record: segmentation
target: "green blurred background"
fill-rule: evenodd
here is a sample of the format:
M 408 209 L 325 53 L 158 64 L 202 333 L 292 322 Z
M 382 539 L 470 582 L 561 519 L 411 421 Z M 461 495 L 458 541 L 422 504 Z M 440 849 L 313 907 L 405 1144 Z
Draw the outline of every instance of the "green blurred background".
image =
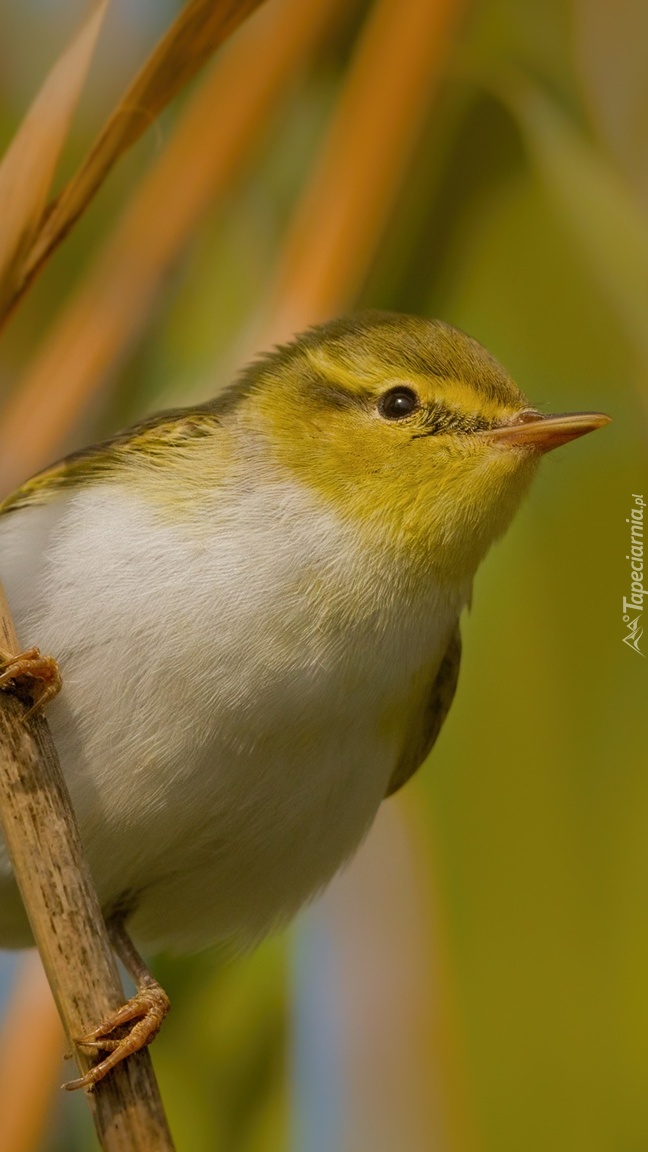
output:
M 179 1149 L 250 1152 L 637 1152 L 648 1147 L 648 812 L 646 659 L 623 644 L 622 597 L 628 592 L 627 523 L 633 493 L 648 495 L 646 452 L 648 333 L 648 7 L 636 0 L 480 0 L 462 10 L 444 76 L 359 304 L 439 316 L 476 336 L 505 364 L 533 403 L 546 411 L 601 409 L 613 416 L 612 426 L 549 457 L 523 510 L 478 574 L 472 610 L 463 621 L 464 655 L 458 697 L 430 761 L 408 789 L 394 822 L 410 837 L 408 865 L 431 928 L 413 984 L 380 977 L 387 950 L 365 947 L 363 911 L 371 899 L 371 875 L 350 876 L 290 933 L 234 964 L 210 955 L 156 964 L 175 1006 L 153 1052 Z M 79 444 L 159 406 L 203 398 L 225 382 L 265 310 L 285 230 L 336 100 L 367 5 L 357 1 L 334 20 L 311 63 L 290 84 L 243 170 L 196 230 L 161 287 L 145 330 L 115 365 L 68 443 Z M 182 99 L 121 165 L 6 331 L 0 349 L 0 397 L 18 387 L 36 342 L 90 267 L 94 251 L 170 133 Z M 6 2 L 0 12 L 0 140 L 7 143 L 48 65 L 65 43 L 85 7 L 70 0 Z M 65 164 L 71 171 L 108 106 L 175 11 L 175 5 L 123 0 L 113 7 Z M 389 1047 L 390 1019 L 410 1019 L 398 996 L 409 993 L 434 1022 L 398 1053 L 399 1074 L 385 1088 L 376 1047 Z M 59 1099 L 41 1147 L 49 1152 L 94 1148 L 81 1100 Z M 357 1017 L 338 1010 L 348 993 L 354 955 L 376 990 L 368 1036 L 351 1034 Z M 374 870 L 377 916 L 383 904 L 388 864 Z M 417 954 L 417 928 L 407 919 L 403 947 Z

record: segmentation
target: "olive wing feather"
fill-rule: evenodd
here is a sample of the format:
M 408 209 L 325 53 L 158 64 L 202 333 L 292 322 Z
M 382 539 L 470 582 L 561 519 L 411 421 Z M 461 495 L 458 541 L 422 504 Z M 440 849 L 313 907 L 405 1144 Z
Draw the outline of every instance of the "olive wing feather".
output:
M 448 713 L 454 697 L 458 680 L 461 654 L 461 638 L 458 624 L 448 645 L 425 705 L 420 714 L 416 725 L 408 734 L 407 742 L 389 782 L 386 797 L 390 796 L 404 786 L 422 764 L 434 745 Z

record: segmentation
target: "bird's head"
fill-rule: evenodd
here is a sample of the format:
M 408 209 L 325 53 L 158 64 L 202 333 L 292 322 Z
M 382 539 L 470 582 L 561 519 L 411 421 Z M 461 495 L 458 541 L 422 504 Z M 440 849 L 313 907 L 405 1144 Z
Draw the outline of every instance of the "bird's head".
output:
M 506 529 L 527 488 L 543 453 L 606 423 L 609 418 L 596 412 L 545 417 L 534 409 L 498 362 L 478 342 L 441 321 L 370 311 L 313 328 L 247 369 L 248 392 L 243 406 L 253 430 L 260 431 L 276 460 L 328 502 L 340 516 L 355 522 L 367 539 L 435 570 L 442 580 L 470 577 L 492 542 Z

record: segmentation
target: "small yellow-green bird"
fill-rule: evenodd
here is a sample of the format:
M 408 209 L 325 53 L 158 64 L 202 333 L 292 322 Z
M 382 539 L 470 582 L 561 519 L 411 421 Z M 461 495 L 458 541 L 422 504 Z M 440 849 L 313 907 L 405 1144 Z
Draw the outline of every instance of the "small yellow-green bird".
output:
M 126 1008 L 84 1039 L 87 1050 L 110 1053 L 77 1084 L 88 1084 L 155 1033 L 168 1004 L 129 940 L 146 952 L 195 949 L 221 939 L 246 946 L 284 922 L 325 885 L 359 846 L 384 798 L 399 789 L 423 762 L 436 739 L 455 692 L 460 658 L 459 624 L 479 562 L 510 522 L 544 453 L 608 422 L 602 413 L 544 416 L 532 408 L 499 363 L 474 340 L 443 322 L 370 311 L 320 325 L 253 363 L 231 388 L 211 403 L 164 413 L 56 464 L 23 485 L 0 508 L 0 573 L 20 634 L 56 656 L 64 686 L 47 711 L 103 909 L 116 946 L 141 988 Z M 0 842 L 0 946 L 25 947 L 32 939 L 6 853 Z M 43 681 L 33 695 L 57 688 L 55 664 L 33 652 L 5 667 L 0 683 Z M 142 1025 L 137 1041 L 111 1039 L 114 1025 L 137 1017 Z

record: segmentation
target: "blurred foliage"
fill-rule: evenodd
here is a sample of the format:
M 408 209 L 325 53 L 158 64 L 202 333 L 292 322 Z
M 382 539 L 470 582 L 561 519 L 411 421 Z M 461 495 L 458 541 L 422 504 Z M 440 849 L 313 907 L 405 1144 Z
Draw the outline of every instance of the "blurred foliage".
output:
M 523 510 L 478 577 L 473 608 L 463 624 L 465 647 L 459 694 L 430 763 L 412 786 L 432 837 L 456 1012 L 450 1021 L 460 1036 L 462 1075 L 474 1115 L 474 1141 L 447 1140 L 448 1152 L 624 1152 L 648 1146 L 645 1086 L 648 1075 L 648 927 L 648 778 L 645 771 L 646 662 L 622 644 L 621 597 L 628 592 L 627 520 L 632 492 L 646 492 L 646 378 L 648 373 L 647 34 L 645 6 L 631 0 L 480 0 L 469 9 L 402 193 L 359 303 L 438 315 L 474 334 L 507 365 L 534 404 L 548 411 L 600 408 L 614 416 L 610 428 L 549 458 Z M 364 4 L 337 22 L 306 74 L 295 78 L 248 163 L 178 257 L 147 326 L 70 438 L 72 445 L 164 404 L 198 400 L 225 383 L 265 310 L 284 233 L 341 85 Z M 175 1007 L 153 1051 L 179 1148 L 277 1152 L 287 1146 L 283 945 L 272 941 L 246 961 L 216 967 L 211 956 L 158 965 Z M 177 107 L 120 167 L 7 330 L 0 348 L 0 389 L 17 387 L 39 333 L 45 331 L 173 125 Z M 0 14 L 0 129 L 7 140 L 26 96 L 12 57 L 14 35 L 28 53 L 27 9 L 7 4 Z M 87 1130 L 75 1140 L 69 1127 L 50 1149 L 90 1148 Z M 84 1123 L 76 1101 L 64 1101 L 71 1123 Z M 159 17 L 141 0 L 142 19 Z M 83 148 L 83 123 L 70 150 Z

